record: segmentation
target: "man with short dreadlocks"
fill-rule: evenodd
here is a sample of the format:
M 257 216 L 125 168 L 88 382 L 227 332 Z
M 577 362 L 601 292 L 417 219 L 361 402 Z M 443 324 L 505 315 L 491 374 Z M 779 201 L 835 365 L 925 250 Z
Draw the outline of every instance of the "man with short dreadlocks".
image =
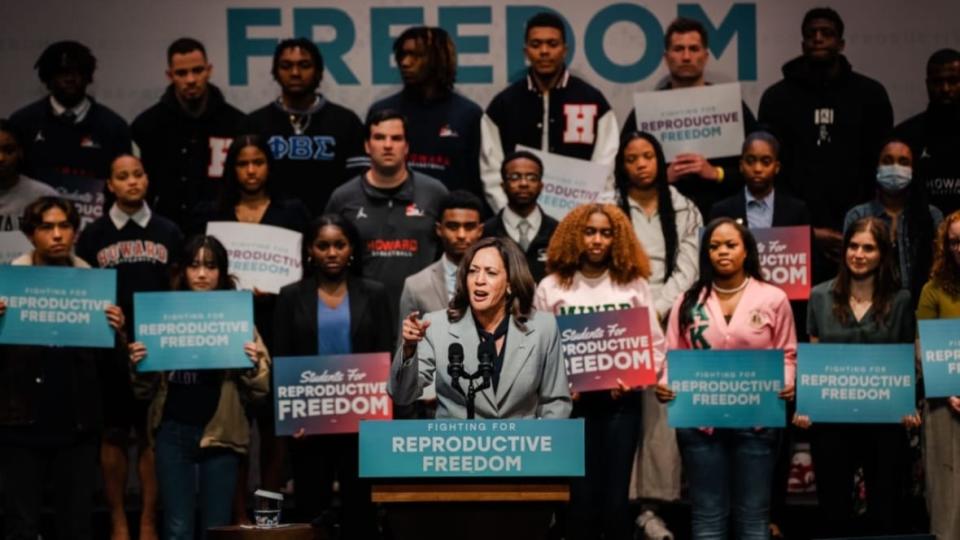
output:
M 409 145 L 408 164 L 410 168 L 438 179 L 450 190 L 464 189 L 483 199 L 483 190 L 479 170 L 480 122 L 483 112 L 477 104 L 454 90 L 457 62 L 455 45 L 446 31 L 436 27 L 417 26 L 406 29 L 394 42 L 393 51 L 404 85 L 401 91 L 375 103 L 369 112 L 390 109 L 397 111 L 409 120 L 406 134 Z

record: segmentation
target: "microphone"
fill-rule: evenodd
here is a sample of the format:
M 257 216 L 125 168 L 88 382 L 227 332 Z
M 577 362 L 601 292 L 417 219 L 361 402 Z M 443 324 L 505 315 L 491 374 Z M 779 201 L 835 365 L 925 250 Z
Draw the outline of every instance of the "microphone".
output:
M 495 343 L 492 339 L 480 343 L 478 347 L 478 373 L 482 378 L 482 383 L 479 388 L 486 388 L 490 387 L 492 375 L 494 371 Z
M 448 348 L 448 361 L 447 372 L 451 379 L 452 386 L 462 394 L 464 393 L 459 380 L 463 375 L 464 353 L 463 346 L 459 343 L 451 343 Z

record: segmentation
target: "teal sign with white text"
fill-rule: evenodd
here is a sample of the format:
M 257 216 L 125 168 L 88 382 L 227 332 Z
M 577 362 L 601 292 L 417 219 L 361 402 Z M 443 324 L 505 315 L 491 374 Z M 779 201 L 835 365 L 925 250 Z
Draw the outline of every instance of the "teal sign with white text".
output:
M 6 313 L 0 317 L 0 343 L 8 344 L 110 348 L 114 346 L 115 331 L 108 325 L 105 309 L 116 302 L 116 271 L 112 269 L 89 269 L 43 266 L 0 266 L 0 298 L 6 305 Z
M 561 477 L 584 476 L 584 424 L 582 419 L 557 420 L 505 419 L 501 420 L 425 420 L 361 421 L 359 440 L 360 453 L 359 462 L 360 476 L 368 478 L 446 477 Z
M 903 416 L 915 413 L 915 369 L 913 344 L 799 344 L 797 371 L 797 413 L 809 416 L 812 422 L 855 423 L 899 423 Z

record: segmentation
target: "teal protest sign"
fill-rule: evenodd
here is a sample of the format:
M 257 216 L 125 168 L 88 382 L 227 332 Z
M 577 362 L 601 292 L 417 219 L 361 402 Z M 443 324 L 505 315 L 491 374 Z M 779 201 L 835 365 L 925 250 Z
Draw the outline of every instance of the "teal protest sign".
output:
M 194 369 L 214 369 L 251 368 L 252 364 L 244 352 L 244 344 L 254 340 L 252 297 L 250 291 L 215 291 L 211 292 L 164 292 L 136 293 L 134 297 L 135 337 L 146 345 L 147 355 L 137 366 L 140 372 Z
M 584 472 L 584 425 L 581 419 L 559 420 L 506 419 L 502 420 L 428 420 L 360 421 L 360 477 L 551 477 L 582 476 Z
M 798 344 L 797 413 L 809 416 L 812 422 L 857 423 L 899 423 L 903 416 L 915 413 L 914 345 L 910 344 Z
M 7 306 L 6 313 L 0 319 L 0 343 L 9 344 L 85 347 L 113 347 L 115 336 L 107 321 L 105 309 L 116 302 L 116 271 L 44 266 L 0 266 L 0 298 Z
M 685 428 L 708 427 L 727 428 L 784 427 L 786 421 L 785 402 L 777 396 L 783 388 L 784 370 L 784 352 L 780 350 L 670 350 L 667 357 L 669 385 L 676 393 L 676 398 L 668 404 L 668 422 L 671 427 Z
M 919 328 L 925 395 L 929 397 L 946 397 L 960 395 L 960 319 L 942 319 L 938 320 L 919 320 Z

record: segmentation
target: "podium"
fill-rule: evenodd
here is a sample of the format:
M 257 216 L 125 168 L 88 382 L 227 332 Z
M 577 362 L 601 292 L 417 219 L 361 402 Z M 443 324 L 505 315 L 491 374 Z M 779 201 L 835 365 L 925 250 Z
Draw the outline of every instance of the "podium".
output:
M 373 480 L 372 501 L 386 506 L 387 525 L 397 540 L 445 538 L 497 540 L 546 538 L 556 510 L 570 500 L 569 478 L 584 475 L 583 420 L 399 420 L 390 422 L 363 421 L 360 428 L 360 476 Z

